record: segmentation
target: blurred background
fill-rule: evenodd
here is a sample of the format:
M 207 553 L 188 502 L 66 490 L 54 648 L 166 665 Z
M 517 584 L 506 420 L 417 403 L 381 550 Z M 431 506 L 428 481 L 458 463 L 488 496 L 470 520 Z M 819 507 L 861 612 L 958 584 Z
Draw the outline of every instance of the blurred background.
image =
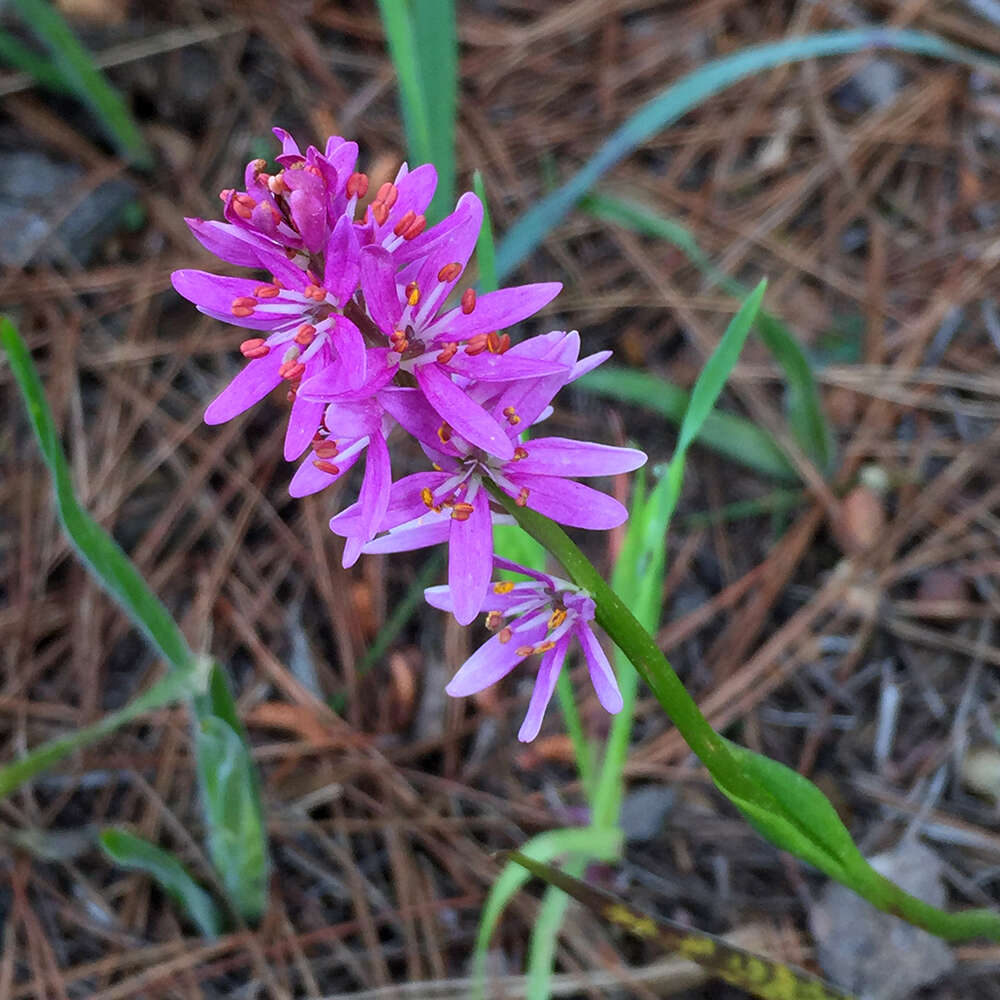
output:
M 0 800 L 0 997 L 464 997 L 483 899 L 502 866 L 493 853 L 588 818 L 565 724 L 555 705 L 533 745 L 514 739 L 531 687 L 527 671 L 472 700 L 449 700 L 442 689 L 480 637 L 422 604 L 422 587 L 444 580 L 443 559 L 432 551 L 365 559 L 347 572 L 326 522 L 354 487 L 291 501 L 280 394 L 226 426 L 206 428 L 202 410 L 238 368 L 241 331 L 203 317 L 169 288 L 174 268 L 219 268 L 189 235 L 183 216 L 220 217 L 219 190 L 240 185 L 247 160 L 274 157 L 273 123 L 320 147 L 329 133 L 356 139 L 375 190 L 408 155 L 394 67 L 375 2 L 229 3 L 58 0 L 55 8 L 124 102 L 107 101 L 38 2 L 0 7 L 0 307 L 15 320 L 39 364 L 81 499 L 127 550 L 199 650 L 209 650 L 228 670 L 262 776 L 272 867 L 269 907 L 258 926 L 201 940 L 178 907 L 143 875 L 116 868 L 95 846 L 95 830 L 119 825 L 169 849 L 209 885 L 186 710 L 155 711 Z M 995 68 L 887 50 L 796 61 L 748 77 L 632 147 L 506 279 L 563 281 L 564 293 L 523 332 L 579 328 L 586 351 L 614 350 L 612 373 L 562 393 L 551 432 L 645 448 L 654 466 L 670 458 L 685 396 L 745 291 L 766 276 L 769 337 L 751 335 L 712 425 L 691 453 L 664 580 L 661 646 L 718 729 L 808 775 L 827 793 L 866 854 L 888 853 L 891 873 L 942 906 L 996 905 L 1000 878 L 1000 643 L 994 627 L 1000 611 L 1000 75 Z M 457 191 L 481 170 L 498 238 L 530 207 L 565 184 L 644 103 L 699 69 L 751 46 L 809 33 L 880 26 L 918 30 L 1000 59 L 1000 5 L 990 0 L 869 2 L 738 0 L 462 0 L 458 5 Z M 587 878 L 660 915 L 723 935 L 876 997 L 999 998 L 1000 948 L 905 941 L 758 837 L 714 790 L 651 696 L 640 690 L 623 788 L 624 861 L 589 868 Z M 46 472 L 6 364 L 0 371 L 0 760 L 99 719 L 147 687 L 163 666 L 75 558 L 57 525 Z M 744 995 L 573 907 L 557 940 L 554 996 L 728 997 Z M 528 939 L 539 908 L 529 892 L 511 902 L 489 947 L 493 996 L 524 997 Z M 583 728 L 598 741 L 609 728 L 584 673 L 573 670 Z M 580 538 L 589 555 L 610 573 L 621 537 Z M 396 450 L 397 474 L 418 469 L 420 453 Z M 629 482 L 603 484 L 627 502 Z

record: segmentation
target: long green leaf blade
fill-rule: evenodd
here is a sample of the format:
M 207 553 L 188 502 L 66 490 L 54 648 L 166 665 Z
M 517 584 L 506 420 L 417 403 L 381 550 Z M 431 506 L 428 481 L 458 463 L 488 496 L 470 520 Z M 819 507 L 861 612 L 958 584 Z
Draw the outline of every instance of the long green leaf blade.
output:
M 122 867 L 143 872 L 150 876 L 175 902 L 198 928 L 204 937 L 215 938 L 221 933 L 223 923 L 220 912 L 209 894 L 199 886 L 184 867 L 173 855 L 156 845 L 124 830 L 109 828 L 101 832 L 98 843 L 113 862 Z
M 812 58 L 881 49 L 892 49 L 954 61 L 969 66 L 998 70 L 997 60 L 925 33 L 884 28 L 869 28 L 789 38 L 748 48 L 700 67 L 646 103 L 606 140 L 592 158 L 566 183 L 534 205 L 510 229 L 498 248 L 497 263 L 498 275 L 501 281 L 530 255 L 606 172 L 626 157 L 644 141 L 674 122 L 704 101 L 745 78 L 762 71 Z

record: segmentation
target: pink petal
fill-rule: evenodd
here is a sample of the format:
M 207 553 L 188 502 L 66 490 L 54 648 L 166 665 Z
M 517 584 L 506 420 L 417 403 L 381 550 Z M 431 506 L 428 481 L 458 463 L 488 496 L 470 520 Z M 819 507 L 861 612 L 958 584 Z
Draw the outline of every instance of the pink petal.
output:
M 403 308 L 396 281 L 396 269 L 390 254 L 380 247 L 369 247 L 362 251 L 360 257 L 360 279 L 366 305 L 373 320 L 380 330 L 387 335 L 395 330 L 401 317 Z
M 633 471 L 645 464 L 647 457 L 644 453 L 635 449 L 615 447 L 557 437 L 531 439 L 521 444 L 528 456 L 516 460 L 514 469 L 518 475 L 522 473 L 566 477 L 606 476 Z
M 360 388 L 365 383 L 367 358 L 365 341 L 360 331 L 352 321 L 338 314 L 335 318 L 335 329 L 333 335 L 333 342 L 336 349 L 341 367 L 345 386 L 348 391 Z
M 628 516 L 626 508 L 612 497 L 577 482 L 555 476 L 522 475 L 513 473 L 516 466 L 509 466 L 505 470 L 516 486 L 528 487 L 527 506 L 567 526 L 599 530 L 607 530 L 625 522 Z
M 306 459 L 298 467 L 289 485 L 289 493 L 292 497 L 301 498 L 318 492 L 335 482 L 348 472 L 358 462 L 364 450 L 360 449 L 343 460 L 334 459 L 329 461 L 338 468 L 337 474 L 331 474 L 316 467 L 314 462 L 320 460 L 314 451 L 310 452 Z
M 368 446 L 365 474 L 358 501 L 362 514 L 357 534 L 352 533 L 351 538 L 357 540 L 355 544 L 345 547 L 343 566 L 346 568 L 353 564 L 361 554 L 361 545 L 372 538 L 377 530 L 388 506 L 391 477 L 390 457 L 385 440 L 381 435 L 373 435 Z
M 296 394 L 290 413 L 284 441 L 284 457 L 286 461 L 294 461 L 299 458 L 308 446 L 320 425 L 325 404 L 321 402 L 309 401 Z
M 570 372 L 566 367 L 553 362 L 512 356 L 508 353 L 498 354 L 483 352 L 477 355 L 470 355 L 460 350 L 447 364 L 448 369 L 468 378 L 484 381 L 494 381 L 503 382 L 524 379 L 535 379 L 551 375 L 558 375 L 565 379 Z
M 360 276 L 360 247 L 353 222 L 346 216 L 342 216 L 331 233 L 326 246 L 325 257 L 324 286 L 341 306 L 356 292 Z
M 622 710 L 623 701 L 614 672 L 603 649 L 591 630 L 587 625 L 581 622 L 574 631 L 582 647 L 588 664 L 591 680 L 601 705 L 612 715 Z
M 409 551 L 449 541 L 450 518 L 445 515 L 430 512 L 419 519 L 397 528 L 385 535 L 376 538 L 366 544 L 362 550 L 366 553 L 383 553 Z
M 248 409 L 267 395 L 283 380 L 277 372 L 282 363 L 280 350 L 272 350 L 269 354 L 262 358 L 252 360 L 242 369 L 222 392 L 208 406 L 205 413 L 205 422 L 211 425 L 224 423 Z
M 475 335 L 509 327 L 531 316 L 554 299 L 562 287 L 561 283 L 549 282 L 506 288 L 479 296 L 472 312 L 465 314 L 459 306 L 434 323 L 435 333 L 439 328 L 449 333 L 449 339 L 460 341 Z
M 378 400 L 388 413 L 411 435 L 419 441 L 438 448 L 442 446 L 437 433 L 442 419 L 427 401 L 423 393 L 416 388 L 388 386 L 379 393 Z
M 479 692 L 499 681 L 518 665 L 525 657 L 524 653 L 519 654 L 518 650 L 541 641 L 547 629 L 544 622 L 531 629 L 514 633 L 508 642 L 502 644 L 499 634 L 495 635 L 476 651 L 462 666 L 445 689 L 448 694 L 455 697 L 468 696 Z
M 518 733 L 518 741 L 529 742 L 537 736 L 547 707 L 550 701 L 563 664 L 570 640 L 570 635 L 566 634 L 556 642 L 555 647 L 544 654 L 541 661 L 526 716 Z
M 452 517 L 449 541 L 449 558 L 448 579 L 455 606 L 454 615 L 459 624 L 466 625 L 471 623 L 479 613 L 489 588 L 493 565 L 493 549 L 492 526 L 488 496 L 484 488 L 480 488 L 472 502 L 473 511 L 465 521 Z
M 388 503 L 381 522 L 376 526 L 379 531 L 387 531 L 427 514 L 428 509 L 422 498 L 423 489 L 434 490 L 445 481 L 448 475 L 438 472 L 422 472 L 405 477 L 392 484 L 389 490 Z M 356 535 L 362 533 L 363 512 L 359 504 L 355 503 L 331 519 L 330 526 L 335 533 L 343 535 Z

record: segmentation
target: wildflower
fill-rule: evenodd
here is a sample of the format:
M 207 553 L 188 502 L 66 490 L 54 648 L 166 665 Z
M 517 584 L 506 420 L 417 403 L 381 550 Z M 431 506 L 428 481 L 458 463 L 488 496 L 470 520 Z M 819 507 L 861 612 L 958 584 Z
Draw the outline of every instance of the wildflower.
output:
M 530 577 L 524 582 L 501 581 L 492 584 L 482 602 L 481 610 L 487 613 L 486 625 L 495 634 L 463 664 L 446 688 L 448 694 L 458 697 L 474 694 L 498 682 L 529 656 L 541 654 L 538 672 L 526 716 L 517 737 L 527 743 L 537 735 L 572 639 L 576 638 L 582 648 L 597 697 L 603 707 L 613 715 L 622 709 L 623 702 L 614 672 L 591 627 L 595 614 L 595 604 L 588 592 L 564 580 L 496 557 L 496 566 Z M 432 607 L 454 612 L 456 592 L 450 585 L 425 589 L 425 597 Z

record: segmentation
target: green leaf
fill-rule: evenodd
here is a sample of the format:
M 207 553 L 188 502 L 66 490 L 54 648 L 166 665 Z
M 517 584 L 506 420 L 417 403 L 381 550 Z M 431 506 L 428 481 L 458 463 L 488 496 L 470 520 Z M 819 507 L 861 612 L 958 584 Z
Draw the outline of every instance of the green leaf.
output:
M 495 242 L 491 214 L 483 177 L 478 169 L 473 173 L 473 188 L 483 207 L 483 220 L 476 246 L 476 258 L 479 274 L 479 287 L 481 293 L 488 293 L 498 289 L 495 259 L 496 255 Z
M 0 30 L 0 60 L 12 67 L 30 76 L 39 84 L 56 93 L 66 93 L 67 88 L 62 76 L 49 59 L 39 55 L 7 32 Z
M 122 96 L 108 82 L 57 10 L 45 0 L 11 0 L 11 4 L 19 13 L 25 24 L 38 38 L 51 54 L 54 69 L 58 72 L 67 88 L 98 117 L 108 135 L 122 154 L 136 166 L 147 169 L 153 165 L 153 157 Z
M 613 829 L 596 829 L 591 827 L 553 830 L 538 835 L 522 846 L 521 853 L 527 857 L 546 862 L 563 855 L 581 854 L 604 861 L 616 860 L 620 855 L 622 840 L 620 831 Z M 493 884 L 482 909 L 479 929 L 473 952 L 473 974 L 476 981 L 475 997 L 484 997 L 486 956 L 491 939 L 504 909 L 516 893 L 532 877 L 525 869 L 510 861 Z
M 697 442 L 762 475 L 788 482 L 799 480 L 798 473 L 770 434 L 744 418 L 724 412 L 713 412 L 704 422 Z M 686 391 L 661 377 L 615 366 L 603 366 L 575 383 L 582 389 L 629 403 L 634 403 L 664 416 L 672 423 L 679 425 L 687 409 L 690 397 Z
M 401 105 L 411 157 L 419 163 L 433 163 L 438 173 L 438 187 L 428 212 L 428 218 L 435 222 L 450 210 L 454 196 L 455 173 L 454 138 L 457 91 L 457 35 L 453 0 L 378 0 L 390 56 L 397 73 Z
M 654 942 L 695 962 L 717 977 L 765 1000 L 851 1000 L 850 995 L 794 967 L 739 948 L 722 939 L 697 931 L 678 923 L 649 915 L 607 892 L 589 885 L 569 873 L 540 862 L 515 851 L 509 857 L 540 879 L 576 900 L 599 917 L 622 928 L 628 933 Z
M 497 249 L 498 280 L 502 280 L 521 264 L 539 245 L 607 171 L 633 152 L 639 145 L 708 99 L 743 79 L 769 69 L 817 57 L 847 54 L 869 50 L 898 50 L 948 60 L 996 72 L 1000 62 L 990 57 L 922 32 L 877 27 L 795 37 L 751 47 L 703 65 L 647 102 L 604 142 L 592 158 L 568 182 L 539 201 L 515 222 Z
M 221 933 L 223 922 L 218 909 L 209 894 L 199 886 L 177 859 L 167 851 L 148 841 L 124 830 L 109 828 L 101 832 L 98 842 L 110 859 L 121 867 L 146 873 L 170 896 L 196 926 L 204 937 L 215 938 Z
M 255 767 L 246 745 L 239 732 L 220 716 L 200 713 L 196 725 L 195 742 L 197 773 L 208 830 L 207 839 L 210 854 L 230 901 L 243 918 L 249 922 L 257 921 L 266 909 L 268 870 L 267 841 Z
M 825 416 L 819 391 L 809 360 L 795 336 L 781 320 L 761 308 L 755 325 L 762 339 L 784 371 L 787 386 L 786 409 L 793 433 L 799 445 L 825 475 L 830 472 L 833 461 L 833 438 Z M 594 193 L 583 200 L 584 207 L 599 217 L 655 238 L 663 239 L 680 249 L 699 270 L 728 293 L 743 300 L 749 293 L 749 288 L 718 269 L 701 248 L 691 232 L 675 221 L 661 217 L 650 207 L 627 199 Z M 798 475 L 770 436 L 764 435 L 792 476 Z

